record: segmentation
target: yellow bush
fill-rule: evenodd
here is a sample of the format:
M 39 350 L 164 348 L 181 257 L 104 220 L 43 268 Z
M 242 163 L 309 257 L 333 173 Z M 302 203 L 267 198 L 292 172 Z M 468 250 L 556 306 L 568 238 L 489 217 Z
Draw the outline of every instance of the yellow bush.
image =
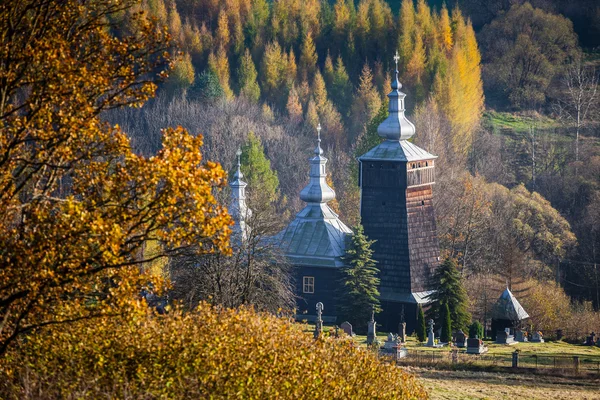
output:
M 351 340 L 328 338 L 315 340 L 296 324 L 247 309 L 217 310 L 201 303 L 196 312 L 186 314 L 176 311 L 166 316 L 137 315 L 126 318 L 108 318 L 80 322 L 56 329 L 49 329 L 31 336 L 23 345 L 9 353 L 0 362 L 0 398 L 13 399 L 36 398 L 121 398 L 125 399 L 182 398 L 241 398 L 245 399 L 352 398 L 426 399 L 427 394 L 415 378 L 396 367 L 379 362 L 374 354 L 354 347 Z

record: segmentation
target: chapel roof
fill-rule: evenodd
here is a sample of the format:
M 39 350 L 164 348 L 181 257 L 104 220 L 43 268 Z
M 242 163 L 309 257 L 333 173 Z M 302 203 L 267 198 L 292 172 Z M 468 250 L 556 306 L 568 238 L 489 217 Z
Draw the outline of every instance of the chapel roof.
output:
M 519 321 L 529 318 L 528 314 L 508 288 L 506 288 L 492 309 L 492 319 Z

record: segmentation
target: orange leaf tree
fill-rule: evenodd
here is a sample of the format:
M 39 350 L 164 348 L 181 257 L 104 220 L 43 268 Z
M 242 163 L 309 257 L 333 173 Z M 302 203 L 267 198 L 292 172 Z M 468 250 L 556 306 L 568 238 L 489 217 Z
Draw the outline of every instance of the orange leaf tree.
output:
M 166 30 L 136 11 L 134 0 L 59 0 L 5 0 L 0 5 L 0 209 L 0 355 L 24 333 L 46 326 L 103 315 L 121 313 L 139 305 L 137 294 L 145 284 L 158 290 L 162 283 L 143 274 L 140 265 L 145 261 L 143 247 L 149 241 L 160 241 L 162 251 L 152 256 L 159 257 L 175 254 L 193 243 L 202 252 L 227 251 L 230 219 L 213 197 L 214 190 L 224 184 L 225 174 L 218 164 L 203 161 L 200 151 L 203 138 L 190 136 L 182 128 L 165 130 L 162 149 L 155 157 L 145 158 L 134 154 L 124 133 L 100 120 L 103 111 L 122 106 L 138 106 L 154 94 L 156 86 L 153 82 L 162 76 L 169 61 L 169 37 Z

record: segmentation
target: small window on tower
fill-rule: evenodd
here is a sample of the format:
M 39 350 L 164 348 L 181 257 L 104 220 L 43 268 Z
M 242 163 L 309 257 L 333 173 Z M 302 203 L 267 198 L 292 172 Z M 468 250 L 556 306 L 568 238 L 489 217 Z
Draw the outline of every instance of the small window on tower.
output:
M 303 279 L 303 293 L 307 293 L 311 294 L 314 293 L 314 277 L 306 276 L 304 276 Z

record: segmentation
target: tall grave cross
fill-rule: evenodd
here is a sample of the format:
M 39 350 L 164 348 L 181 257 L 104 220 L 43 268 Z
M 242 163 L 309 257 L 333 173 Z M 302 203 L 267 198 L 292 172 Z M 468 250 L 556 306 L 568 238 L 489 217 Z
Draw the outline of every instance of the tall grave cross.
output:
M 318 302 L 316 305 L 317 317 L 316 325 L 315 326 L 314 337 L 317 338 L 319 337 L 321 333 L 323 328 L 322 313 L 324 306 L 322 302 Z

